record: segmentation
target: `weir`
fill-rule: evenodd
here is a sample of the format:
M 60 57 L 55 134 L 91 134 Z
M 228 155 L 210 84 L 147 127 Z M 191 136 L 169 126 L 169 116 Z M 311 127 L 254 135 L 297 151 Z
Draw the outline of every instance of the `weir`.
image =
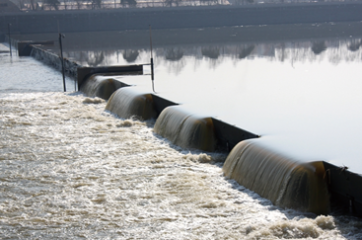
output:
M 233 179 L 262 196 L 269 199 L 278 206 L 313 212 L 317 214 L 325 214 L 331 211 L 331 199 L 339 202 L 353 214 L 362 216 L 362 197 L 360 193 L 358 184 L 361 180 L 361 176 L 322 161 L 311 161 L 305 162 L 297 160 L 276 152 L 262 145 L 256 140 L 245 140 L 259 137 L 258 135 L 227 124 L 210 117 L 196 116 L 179 106 L 171 106 L 178 104 L 149 93 L 141 93 L 131 88 L 129 84 L 119 81 L 117 75 L 128 74 L 137 74 L 143 71 L 141 65 L 92 68 L 78 68 L 78 87 L 89 96 L 97 96 L 106 99 L 110 97 L 106 109 L 125 119 L 135 115 L 143 119 L 157 118 L 154 129 L 155 133 L 167 138 L 174 144 L 185 148 L 198 149 L 205 151 L 215 151 L 220 146 L 230 149 L 236 144 L 226 160 L 223 169 L 225 176 Z M 112 76 L 103 76 L 95 73 L 101 73 Z M 228 134 L 224 133 L 223 129 L 228 129 Z
M 127 85 L 119 81 L 118 81 L 111 76 L 107 76 L 96 74 L 94 74 L 89 77 L 86 81 L 86 83 L 81 85 L 80 91 L 84 92 L 87 96 L 92 97 L 98 97 L 103 99 L 108 100 L 113 93 L 118 89 L 130 85 Z
M 325 178 L 325 169 L 322 161 L 308 162 L 302 162 L 286 157 L 260 145 L 256 141 L 250 140 L 240 142 L 237 146 L 235 146 L 228 156 L 223 167 L 223 171 L 226 177 L 236 180 L 240 184 L 256 192 L 261 196 L 270 200 L 276 205 L 288 208 L 296 209 L 307 212 L 312 212 L 318 214 L 326 214 L 330 212 L 329 195 L 327 185 Z
M 157 119 L 154 128 L 155 133 L 166 138 L 173 144 L 189 149 L 198 149 L 204 151 L 231 150 L 223 166 L 224 176 L 235 180 L 240 184 L 266 198 L 272 201 L 274 205 L 319 214 L 327 214 L 337 208 L 344 208 L 344 213 L 348 212 L 357 216 L 362 216 L 362 197 L 359 192 L 357 182 L 362 182 L 362 178 L 360 176 L 339 168 L 323 161 L 302 161 L 277 152 L 264 146 L 258 141 L 259 135 L 241 129 L 211 117 L 196 116 L 177 104 L 153 94 L 139 91 L 131 87 L 123 87 L 114 92 L 108 102 L 106 109 L 123 118 L 135 116 L 145 120 L 153 118 Z M 84 88 L 88 84 L 92 85 L 92 81 L 86 80 Z M 99 80 L 108 78 L 96 76 Z
M 154 107 L 153 99 L 151 94 L 143 94 L 138 92 L 131 88 L 127 87 L 128 88 L 123 88 L 119 89 L 113 93 L 109 100 L 105 109 L 117 115 L 122 118 L 129 118 L 133 116 L 136 116 L 144 120 L 153 119 L 151 118 L 156 118 L 157 114 Z
M 214 126 L 211 118 L 207 117 L 199 117 L 190 114 L 185 111 L 179 106 L 172 106 L 174 107 L 169 107 L 162 111 L 155 124 L 154 128 L 154 132 L 170 140 L 172 143 L 185 148 L 199 149 L 205 151 L 214 151 L 216 148 L 216 138 L 214 130 Z

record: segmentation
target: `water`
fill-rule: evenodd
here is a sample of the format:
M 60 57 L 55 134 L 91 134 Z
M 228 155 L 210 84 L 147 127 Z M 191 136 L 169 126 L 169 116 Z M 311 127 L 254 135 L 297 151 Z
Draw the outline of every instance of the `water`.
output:
M 142 122 L 131 119 L 120 119 L 104 111 L 106 103 L 99 99 L 91 99 L 77 93 L 62 93 L 62 86 L 58 90 L 34 77 L 24 78 L 28 86 L 16 90 L 20 78 L 29 73 L 41 75 L 48 78 L 50 82 L 58 82 L 62 75 L 28 58 L 23 59 L 39 65 L 27 65 L 21 57 L 18 62 L 13 60 L 13 73 L 5 78 L 3 73 L 8 71 L 1 67 L 0 117 L 0 169 L 0 232 L 3 239 L 65 239 L 200 239 L 280 239 L 284 238 L 305 239 L 362 239 L 362 224 L 360 220 L 345 216 L 320 216 L 279 208 L 233 181 L 224 178 L 221 168 L 226 155 L 220 153 L 194 152 L 182 149 L 155 135 L 152 130 L 154 122 Z M 1 63 L 6 64 L 8 56 L 0 54 Z
M 4 53 L 0 53 L 0 63 L 1 67 L 0 72 L 0 93 L 37 91 L 41 92 L 58 91 L 63 91 L 63 82 L 62 75 L 55 71 L 54 69 L 43 64 L 30 57 L 23 57 L 19 58 L 17 55 L 17 51 L 13 47 L 12 59 L 10 56 L 9 49 L 0 43 L 0 52 L 4 50 Z M 74 90 L 74 81 L 66 76 L 66 82 L 67 90 L 70 91 Z
M 151 128 L 153 123 L 119 119 L 104 111 L 105 101 L 88 99 L 80 94 L 52 93 L 11 93 L 1 96 L 1 133 L 0 216 L 0 231 L 4 239 L 25 238 L 52 238 L 127 239 L 131 238 L 152 239 L 241 239 L 271 239 L 281 238 L 358 239 L 361 235 L 362 222 L 350 217 L 316 216 L 289 210 L 283 210 L 274 206 L 267 200 L 222 176 L 221 166 L 225 156 L 221 154 L 189 152 L 170 145 L 167 141 L 154 135 Z
M 362 140 L 361 115 L 358 109 L 362 109 L 362 96 L 359 92 L 362 86 L 360 70 L 362 66 L 361 23 L 332 24 L 285 27 L 246 27 L 226 28 L 213 30 L 207 29 L 174 31 L 170 30 L 154 32 L 155 88 L 158 95 L 174 102 L 182 104 L 187 111 L 208 117 L 214 117 L 261 136 L 258 140 L 260 144 L 299 161 L 307 162 L 323 160 L 339 167 L 347 166 L 353 173 L 362 174 L 362 166 L 360 160 L 362 149 L 358 146 Z M 95 50 L 77 50 L 69 43 L 65 54 L 85 65 L 94 66 L 139 63 L 149 62 L 150 54 L 149 47 L 142 39 L 148 40 L 146 32 L 130 32 L 128 37 L 126 33 L 113 33 L 108 36 L 114 40 L 104 40 L 106 44 L 102 51 L 101 37 L 86 35 L 86 43 L 94 46 Z M 119 78 L 125 83 L 136 86 L 141 93 L 153 93 L 149 76 Z M 112 49 L 110 45 L 118 38 L 126 46 Z M 82 40 L 70 36 L 74 41 L 75 47 Z M 103 38 L 108 38 L 106 33 Z

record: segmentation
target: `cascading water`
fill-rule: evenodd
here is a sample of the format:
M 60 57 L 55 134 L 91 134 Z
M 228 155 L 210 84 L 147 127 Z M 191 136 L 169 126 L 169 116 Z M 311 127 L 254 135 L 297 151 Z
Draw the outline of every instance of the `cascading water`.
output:
M 174 106 L 166 108 L 162 111 L 156 122 L 154 132 L 170 140 L 171 142 L 184 148 L 189 148 L 198 149 L 206 151 L 214 151 L 216 148 L 216 139 L 213 124 L 211 118 L 199 117 L 192 115 L 184 110 L 179 106 Z
M 103 99 L 108 100 L 109 98 L 115 91 L 123 86 L 121 83 L 110 76 L 98 75 L 97 74 L 90 76 L 81 86 L 80 91 L 81 91 L 90 97 L 98 97 Z
M 324 167 L 322 162 L 301 163 L 293 159 L 288 158 L 259 145 L 257 140 L 245 140 L 236 145 L 228 156 L 223 167 L 223 171 L 226 177 L 234 179 L 240 184 L 271 200 L 275 204 L 281 206 L 319 214 L 325 214 L 329 212 L 329 197 L 325 175 Z
M 152 95 L 150 94 L 143 94 L 138 92 L 131 88 L 121 88 L 114 93 L 110 98 L 105 109 L 123 118 L 129 118 L 135 116 L 143 120 L 154 119 L 158 116 L 154 109 Z

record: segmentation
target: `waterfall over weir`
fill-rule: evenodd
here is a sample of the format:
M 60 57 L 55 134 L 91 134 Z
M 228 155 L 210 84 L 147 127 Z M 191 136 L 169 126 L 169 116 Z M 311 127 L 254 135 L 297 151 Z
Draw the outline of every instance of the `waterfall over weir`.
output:
M 224 176 L 235 180 L 240 184 L 266 198 L 272 201 L 275 205 L 318 214 L 327 214 L 330 210 L 330 202 L 323 161 L 307 162 L 302 162 L 286 157 L 263 146 L 256 140 L 244 140 L 248 138 L 240 138 L 239 142 L 232 150 L 227 158 L 223 167 Z M 157 107 L 157 96 L 132 87 L 121 87 L 126 85 L 112 78 L 93 75 L 82 86 L 81 90 L 86 91 L 86 95 L 107 98 L 108 95 L 112 94 L 109 98 L 106 109 L 122 118 L 128 118 L 135 116 L 144 120 L 157 118 L 154 128 L 155 133 L 166 138 L 174 144 L 183 148 L 194 149 L 211 152 L 216 150 L 221 131 L 226 127 L 214 125 L 212 117 L 201 117 L 193 115 L 182 106 L 176 106 L 164 105 L 162 109 Z M 228 131 L 227 135 L 237 136 L 237 130 Z
M 135 116 L 145 120 L 156 118 L 157 114 L 154 108 L 153 99 L 151 94 L 144 94 L 136 92 L 133 88 L 129 87 L 124 87 L 126 88 L 121 88 L 114 92 L 109 99 L 109 100 L 105 109 L 117 115 L 122 118 L 129 118 Z
M 80 90 L 90 97 L 98 97 L 103 99 L 108 100 L 111 95 L 118 89 L 124 86 L 124 84 L 116 80 L 110 76 L 103 76 L 95 74 L 91 76 L 90 76 L 84 84 L 82 84 Z
M 235 180 L 240 184 L 254 191 L 264 198 L 268 198 L 275 204 L 281 206 L 319 214 L 325 214 L 329 212 L 329 196 L 327 186 L 325 179 L 325 171 L 323 162 L 319 161 L 315 162 L 301 163 L 295 160 L 288 158 L 259 145 L 254 140 L 245 140 L 236 145 L 226 159 L 223 169 L 225 176 Z
M 180 106 L 173 106 L 169 107 L 162 111 L 156 122 L 154 129 L 155 133 L 156 133 L 170 140 L 171 142 L 184 148 L 191 148 L 198 149 L 206 151 L 214 151 L 216 147 L 216 140 L 213 123 L 211 118 L 199 118 L 188 113 L 182 110 Z

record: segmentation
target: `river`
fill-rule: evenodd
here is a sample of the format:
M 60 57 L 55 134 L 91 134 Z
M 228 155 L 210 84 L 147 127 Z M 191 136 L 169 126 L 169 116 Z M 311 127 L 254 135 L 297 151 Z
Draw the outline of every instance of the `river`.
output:
M 142 122 L 136 119 L 120 119 L 105 111 L 105 101 L 88 98 L 80 93 L 62 92 L 61 74 L 31 58 L 10 58 L 8 53 L 1 53 L 0 58 L 0 109 L 1 113 L 0 124 L 0 234 L 2 239 L 275 239 L 362 239 L 362 220 L 353 217 L 337 215 L 321 216 L 277 207 L 234 181 L 223 177 L 222 166 L 227 154 L 192 151 L 179 148 L 153 133 L 153 121 Z

